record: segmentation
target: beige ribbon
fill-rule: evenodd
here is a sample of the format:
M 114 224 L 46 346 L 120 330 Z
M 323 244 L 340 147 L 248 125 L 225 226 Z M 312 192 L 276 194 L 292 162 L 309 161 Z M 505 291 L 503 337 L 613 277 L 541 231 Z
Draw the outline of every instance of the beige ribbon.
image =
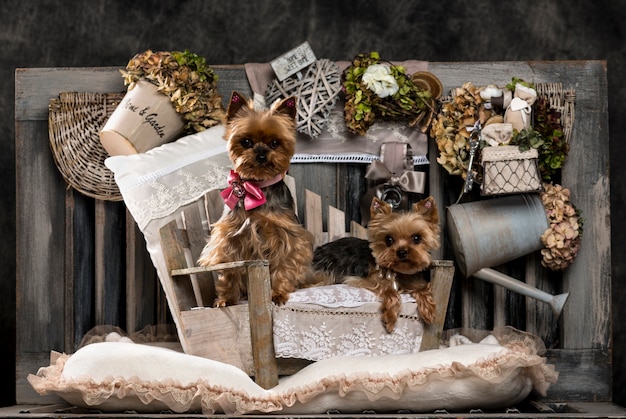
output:
M 423 193 L 425 189 L 426 175 L 424 172 L 419 172 L 411 170 L 406 170 L 398 175 L 392 173 L 380 160 L 372 161 L 365 174 L 365 178 L 376 181 L 386 181 L 389 185 L 398 187 L 405 192 L 419 193 Z

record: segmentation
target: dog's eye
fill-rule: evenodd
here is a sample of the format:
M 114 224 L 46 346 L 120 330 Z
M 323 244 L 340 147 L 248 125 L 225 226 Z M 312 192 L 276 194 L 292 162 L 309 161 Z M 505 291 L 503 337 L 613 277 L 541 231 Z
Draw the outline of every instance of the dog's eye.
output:
M 240 144 L 243 148 L 248 149 L 253 147 L 253 142 L 248 138 L 243 138 L 240 142 Z
M 280 141 L 276 139 L 275 139 L 271 141 L 269 145 L 271 149 L 277 149 L 279 147 L 280 143 Z
M 414 244 L 418 244 L 421 243 L 422 239 L 421 235 L 417 234 L 414 234 L 412 237 L 412 238 Z
M 393 237 L 389 235 L 388 234 L 385 238 L 385 244 L 389 247 L 393 245 L 394 241 Z

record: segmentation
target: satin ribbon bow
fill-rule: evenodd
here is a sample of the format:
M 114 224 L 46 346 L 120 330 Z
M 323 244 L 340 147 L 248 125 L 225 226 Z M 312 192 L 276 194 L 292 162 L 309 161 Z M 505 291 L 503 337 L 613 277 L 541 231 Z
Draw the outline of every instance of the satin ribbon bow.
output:
M 425 173 L 411 170 L 405 170 L 398 176 L 393 173 L 379 160 L 375 160 L 371 162 L 364 177 L 376 181 L 386 181 L 392 186 L 396 186 L 405 192 L 418 193 L 423 193 L 425 188 Z
M 241 198 L 244 198 L 244 208 L 247 210 L 253 209 L 262 205 L 267 201 L 264 194 L 259 186 L 253 182 L 242 181 L 238 173 L 233 170 L 230 170 L 228 181 L 229 186 L 224 190 L 220 194 L 224 200 L 225 204 L 228 205 L 230 209 L 234 209 Z

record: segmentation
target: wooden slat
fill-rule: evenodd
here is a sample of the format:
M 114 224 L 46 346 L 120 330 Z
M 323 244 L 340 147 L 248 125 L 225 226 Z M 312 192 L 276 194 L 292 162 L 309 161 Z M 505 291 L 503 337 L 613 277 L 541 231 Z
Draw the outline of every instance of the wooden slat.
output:
M 363 239 L 367 239 L 367 229 L 360 224 L 354 221 L 353 220 L 350 224 L 350 232 L 352 237 L 355 237 Z
M 131 334 L 150 324 L 164 324 L 164 321 L 159 321 L 157 310 L 157 279 L 156 272 L 146 248 L 146 242 L 130 213 L 125 210 L 125 226 L 126 260 L 125 281 L 126 323 L 125 332 Z M 136 303 L 142 301 L 141 305 Z M 150 298 L 147 296 L 155 296 Z
M 94 200 L 95 208 L 94 262 L 95 266 L 95 325 L 124 325 L 124 306 L 125 300 L 124 295 L 126 290 L 125 277 L 125 261 L 124 257 L 125 247 L 120 245 L 125 239 L 125 213 L 123 204 L 116 202 Z
M 306 229 L 314 235 L 314 248 L 326 242 L 323 229 L 321 197 L 307 189 L 306 188 L 304 201 L 306 206 L 305 217 L 305 222 L 304 224 Z
M 344 212 L 334 207 L 330 206 L 328 207 L 327 226 L 327 230 L 328 234 L 327 241 L 332 241 L 342 237 L 346 236 L 346 218 Z
M 441 342 L 441 338 L 449 301 L 450 291 L 453 282 L 455 269 L 453 261 L 447 260 L 433 260 L 431 268 L 431 282 L 433 298 L 436 305 L 436 311 L 435 318 L 432 324 L 425 324 L 420 347 L 420 351 L 430 350 L 439 348 Z
M 251 345 L 251 336 L 249 318 L 249 310 L 246 304 L 241 304 L 218 308 L 204 308 L 180 312 L 180 322 L 185 325 L 185 339 L 181 341 L 186 353 L 211 359 L 226 363 L 241 369 L 249 375 L 254 375 Z M 211 310 L 211 325 L 206 324 L 207 310 Z
M 278 384 L 278 374 L 273 341 L 272 303 L 270 274 L 268 261 L 251 262 L 247 265 L 248 291 L 248 302 L 251 338 L 255 378 L 256 383 L 266 389 L 274 387 Z
M 73 208 L 71 215 L 71 220 L 68 220 L 68 231 L 71 232 L 72 248 L 70 259 L 66 263 L 65 283 L 71 282 L 73 291 L 72 300 L 74 307 L 74 318 L 67 321 L 73 323 L 72 329 L 73 333 L 73 346 L 65 350 L 70 353 L 78 349 L 83 336 L 94 326 L 95 303 L 94 299 L 95 289 L 94 277 L 95 273 L 95 258 L 94 249 L 95 235 L 93 223 L 94 215 L 94 205 L 92 200 L 69 188 L 66 192 L 73 194 L 71 199 Z
M 164 226 L 160 231 L 162 247 L 167 247 L 174 250 L 164 253 L 166 264 L 169 271 L 182 268 L 187 267 L 187 262 L 183 245 L 181 231 L 177 226 L 175 220 Z M 162 285 L 166 293 L 171 299 L 169 302 L 172 305 L 171 310 L 176 314 L 196 306 L 193 289 L 189 278 L 177 278 L 171 281 L 163 281 Z
M 189 247 L 189 265 L 194 265 L 200 255 L 202 250 L 206 244 L 206 237 L 203 230 L 201 217 L 197 206 L 194 205 L 184 210 L 182 216 L 182 220 L 187 236 Z M 201 279 L 196 275 L 191 275 L 190 278 L 196 301 L 197 307 L 206 307 L 203 297 L 203 288 L 211 287 L 210 294 L 206 302 L 210 306 L 215 296 L 215 291 L 213 286 L 213 279 L 211 275 L 206 275 Z

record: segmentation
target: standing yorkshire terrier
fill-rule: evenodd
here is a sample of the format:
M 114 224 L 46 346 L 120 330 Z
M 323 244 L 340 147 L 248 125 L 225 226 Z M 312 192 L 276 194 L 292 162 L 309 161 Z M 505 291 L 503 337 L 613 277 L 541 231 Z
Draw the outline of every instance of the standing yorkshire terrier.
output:
M 321 283 L 332 283 L 339 282 L 368 289 L 378 294 L 381 300 L 382 322 L 390 334 L 395 328 L 401 304 L 400 293 L 410 293 L 416 300 L 418 313 L 425 323 L 431 324 L 435 315 L 435 305 L 432 295 L 430 282 L 426 281 L 421 274 L 431 263 L 430 251 L 439 247 L 439 216 L 433 197 L 428 197 L 413 205 L 411 211 L 403 212 L 392 212 L 391 204 L 374 197 L 370 207 L 370 220 L 368 226 L 368 240 L 348 237 L 331 242 L 316 248 L 312 265 L 318 276 L 327 276 Z
M 234 166 L 229 175 L 229 187 L 221 193 L 231 211 L 227 212 L 212 226 L 210 238 L 198 261 L 203 266 L 242 260 L 268 259 L 272 286 L 272 300 L 277 304 L 284 304 L 310 269 L 313 254 L 312 235 L 302 227 L 295 213 L 294 201 L 288 187 L 283 180 L 295 151 L 296 141 L 296 98 L 292 97 L 277 101 L 269 110 L 257 111 L 253 108 L 253 103 L 237 92 L 233 92 L 227 112 L 224 138 L 228 143 L 229 156 Z M 219 307 L 234 304 L 247 295 L 247 288 L 243 272 L 238 269 L 229 269 L 221 273 L 216 284 L 217 297 L 214 306 Z

